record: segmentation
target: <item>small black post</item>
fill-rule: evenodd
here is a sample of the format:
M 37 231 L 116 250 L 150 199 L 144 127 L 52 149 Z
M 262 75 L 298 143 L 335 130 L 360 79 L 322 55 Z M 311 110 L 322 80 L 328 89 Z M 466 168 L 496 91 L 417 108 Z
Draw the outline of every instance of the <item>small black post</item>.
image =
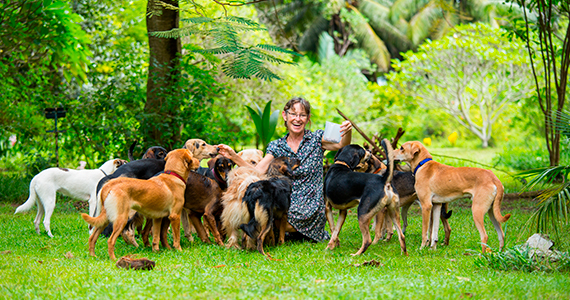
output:
M 58 143 L 58 133 L 63 133 L 66 131 L 58 131 L 57 126 L 57 121 L 58 117 L 60 118 L 64 118 L 66 114 L 66 110 L 65 109 L 60 107 L 61 108 L 47 108 L 44 110 L 45 116 L 48 120 L 53 118 L 55 122 L 55 130 L 45 131 L 49 133 L 52 132 L 56 133 L 55 134 L 55 150 L 56 162 L 56 166 L 59 167 Z

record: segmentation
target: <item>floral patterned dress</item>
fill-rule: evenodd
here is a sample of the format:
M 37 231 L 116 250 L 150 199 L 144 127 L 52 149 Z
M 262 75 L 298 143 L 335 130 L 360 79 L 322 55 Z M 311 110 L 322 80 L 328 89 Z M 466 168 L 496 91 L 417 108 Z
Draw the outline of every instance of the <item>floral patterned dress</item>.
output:
M 323 166 L 324 150 L 322 147 L 322 138 L 324 131 L 320 130 L 313 132 L 305 130 L 304 136 L 296 153 L 290 148 L 286 141 L 288 134 L 280 139 L 272 141 L 268 146 L 267 153 L 277 157 L 285 156 L 301 160 L 301 165 L 295 170 L 294 174 L 290 209 L 288 215 L 288 221 L 297 231 L 310 238 L 318 242 L 330 239 L 329 233 L 325 229 L 326 218 L 325 215 L 325 206 L 323 196 Z

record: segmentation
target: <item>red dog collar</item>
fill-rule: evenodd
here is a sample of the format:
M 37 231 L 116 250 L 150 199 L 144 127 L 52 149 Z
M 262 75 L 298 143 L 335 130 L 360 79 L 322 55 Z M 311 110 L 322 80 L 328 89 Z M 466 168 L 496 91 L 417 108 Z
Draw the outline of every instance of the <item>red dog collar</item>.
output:
M 172 175 L 178 178 L 183 181 L 186 186 L 186 181 L 182 176 L 177 173 L 173 171 L 166 171 L 163 173 Z

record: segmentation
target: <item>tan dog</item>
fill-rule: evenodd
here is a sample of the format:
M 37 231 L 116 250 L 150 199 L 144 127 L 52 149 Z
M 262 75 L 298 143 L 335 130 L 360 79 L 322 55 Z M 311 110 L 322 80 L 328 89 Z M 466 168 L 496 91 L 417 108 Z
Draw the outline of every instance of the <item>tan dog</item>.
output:
M 261 150 L 255 149 L 245 149 L 236 154 L 238 155 L 245 161 L 249 163 L 253 166 L 256 166 L 259 161 L 261 161 L 263 157 L 263 153 Z
M 472 198 L 472 213 L 475 224 L 480 234 L 483 252 L 485 252 L 488 237 L 484 225 L 484 213 L 488 214 L 497 232 L 501 250 L 504 245 L 504 233 L 500 225 L 509 219 L 510 215 L 501 216 L 500 206 L 504 192 L 504 187 L 497 177 L 489 170 L 470 167 L 452 167 L 434 161 L 425 146 L 417 141 L 403 143 L 400 149 L 394 151 L 394 160 L 409 162 L 414 171 L 416 180 L 415 187 L 420 203 L 422 211 L 422 247 L 427 246 L 429 240 L 428 231 L 430 219 L 439 220 L 442 204 L 451 202 L 458 199 L 468 197 Z M 432 248 L 436 247 L 439 222 L 435 221 L 432 226 L 431 243 Z
M 102 189 L 98 196 L 100 200 L 98 204 L 102 206 L 100 215 L 95 218 L 83 213 L 82 218 L 96 228 L 89 239 L 89 249 L 90 255 L 95 256 L 94 249 L 98 236 L 110 221 L 114 223 L 113 232 L 108 241 L 108 252 L 111 259 L 115 261 L 114 247 L 117 238 L 127 223 L 131 211 L 136 210 L 148 218 L 153 219 L 153 250 L 158 252 L 160 239 L 159 239 L 162 218 L 168 216 L 172 224 L 173 232 L 173 247 L 180 250 L 180 216 L 184 203 L 184 192 L 189 172 L 199 167 L 199 161 L 195 159 L 189 150 L 180 149 L 169 152 L 165 159 L 165 173 L 159 175 L 148 180 L 122 177 L 110 180 Z
M 204 141 L 200 139 L 188 139 L 185 143 L 182 149 L 186 149 L 190 150 L 196 159 L 200 160 L 208 158 L 214 158 L 217 154 L 217 148 L 214 146 L 208 144 Z

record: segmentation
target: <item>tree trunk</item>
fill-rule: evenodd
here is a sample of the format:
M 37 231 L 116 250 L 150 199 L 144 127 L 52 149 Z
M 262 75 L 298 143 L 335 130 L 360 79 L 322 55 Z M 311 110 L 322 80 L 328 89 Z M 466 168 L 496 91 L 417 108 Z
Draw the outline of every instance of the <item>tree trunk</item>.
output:
M 160 31 L 167 31 L 179 27 L 179 14 L 178 10 L 166 9 L 153 0 L 149 0 L 147 6 L 147 13 L 146 22 L 149 35 L 149 48 L 150 52 L 149 67 L 147 86 L 147 100 L 145 106 L 140 129 L 147 143 L 154 145 L 161 145 L 168 149 L 173 149 L 176 145 L 180 144 L 180 132 L 178 127 L 170 117 L 176 114 L 176 107 L 168 105 L 168 99 L 176 94 L 176 81 L 180 72 L 178 68 L 179 62 L 179 55 L 181 52 L 181 42 L 179 38 L 161 38 L 150 35 L 151 32 Z M 161 0 L 165 3 L 173 6 L 178 7 L 178 1 L 166 0 Z M 150 16 L 148 15 L 151 10 L 161 12 Z

